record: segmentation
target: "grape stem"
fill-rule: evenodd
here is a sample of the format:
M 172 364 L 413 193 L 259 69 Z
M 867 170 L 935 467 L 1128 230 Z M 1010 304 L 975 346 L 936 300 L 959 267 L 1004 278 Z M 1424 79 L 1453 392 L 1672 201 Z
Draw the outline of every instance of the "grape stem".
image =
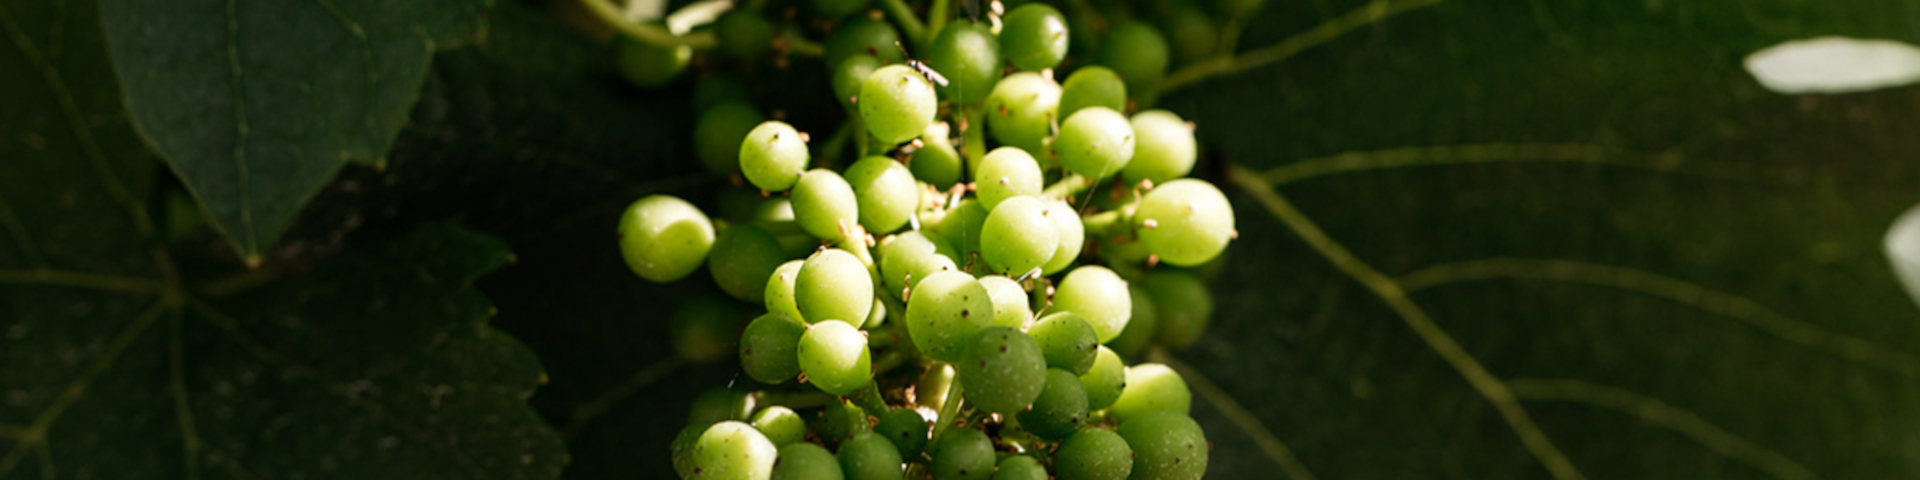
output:
M 966 120 L 966 128 L 963 134 L 963 143 L 962 147 L 967 161 L 962 173 L 968 174 L 972 171 L 972 167 L 979 165 L 986 153 L 985 131 L 984 120 L 984 111 L 979 109 L 966 109 L 963 114 Z M 970 179 L 971 175 L 964 175 Z
M 1131 228 L 1131 217 L 1126 213 L 1132 210 L 1131 205 L 1124 205 L 1118 208 L 1098 213 L 1083 216 L 1082 221 L 1089 236 L 1106 236 L 1127 234 Z
M 931 39 L 926 27 L 903 0 L 881 0 L 881 5 L 895 21 L 906 36 L 915 43 L 915 47 L 926 47 L 931 45 Z
M 929 441 L 929 446 L 938 445 L 943 436 L 954 424 L 960 410 L 961 404 L 964 400 L 962 393 L 962 382 L 955 381 L 951 383 L 947 391 L 947 395 L 939 412 L 934 430 Z
M 807 39 L 802 35 L 798 33 L 799 28 L 789 28 L 783 34 L 781 39 L 787 52 L 804 56 L 818 58 L 824 56 L 824 47 L 820 44 Z
M 1042 196 L 1047 198 L 1070 199 L 1088 190 L 1098 182 L 1078 174 L 1069 174 L 1059 181 L 1043 190 Z
M 944 28 L 948 22 L 951 8 L 951 0 L 934 0 L 928 13 L 927 32 L 928 38 L 925 39 L 930 46 L 934 39 Z
M 575 408 L 568 422 L 561 430 L 565 438 L 572 439 L 592 420 L 607 410 L 643 388 L 686 365 L 684 359 L 678 356 L 671 356 L 641 370 L 610 390 Z
M 638 23 L 627 19 L 619 6 L 613 4 L 611 0 L 582 0 L 582 4 L 598 18 L 625 36 L 640 42 L 658 46 L 687 46 L 697 49 L 708 49 L 717 46 L 717 36 L 710 30 L 696 31 L 683 36 L 673 34 L 664 26 Z
M 1238 73 L 1280 62 L 1309 48 L 1323 44 L 1348 32 L 1398 14 L 1443 2 L 1444 0 L 1373 0 L 1367 4 L 1339 17 L 1324 22 L 1306 31 L 1294 35 L 1276 44 L 1236 55 L 1230 50 L 1223 50 L 1218 57 L 1194 63 L 1168 75 L 1159 86 L 1160 93 L 1164 95 L 1180 88 L 1215 77 Z
M 869 381 L 865 387 L 855 392 L 853 396 L 849 397 L 855 405 L 867 411 L 868 415 L 880 416 L 888 412 L 888 406 L 878 390 L 876 381 Z
M 794 409 L 802 409 L 820 407 L 838 402 L 838 397 L 816 390 L 798 391 L 767 391 L 763 390 L 753 394 L 756 405 L 779 405 Z

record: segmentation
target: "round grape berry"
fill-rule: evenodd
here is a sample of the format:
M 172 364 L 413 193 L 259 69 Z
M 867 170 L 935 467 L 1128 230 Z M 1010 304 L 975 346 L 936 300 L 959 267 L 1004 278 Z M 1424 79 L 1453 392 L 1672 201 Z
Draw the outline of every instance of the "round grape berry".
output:
M 888 65 L 877 69 L 864 81 L 856 104 L 866 128 L 877 140 L 889 144 L 902 143 L 921 135 L 932 122 L 937 111 L 937 96 L 932 85 L 919 72 L 902 65 Z
M 817 238 L 831 241 L 840 239 L 853 232 L 859 221 L 859 200 L 849 183 L 839 175 L 828 169 L 813 169 L 802 174 L 794 185 L 791 198 L 796 220 L 807 233 Z
M 1121 395 L 1109 409 L 1109 415 L 1123 425 L 1131 420 L 1153 412 L 1171 412 L 1185 415 L 1190 412 L 1191 394 L 1186 384 L 1179 374 L 1165 365 L 1149 363 L 1127 368 L 1125 386 Z
M 799 180 L 809 160 L 809 154 L 806 143 L 798 131 L 786 123 L 777 121 L 766 121 L 751 129 L 738 147 L 739 168 L 748 181 L 761 190 L 776 192 L 788 190 Z
M 1132 449 L 1132 475 L 1142 478 L 1178 480 L 1196 480 L 1202 478 L 1207 468 L 1210 447 L 1200 426 L 1187 415 L 1174 412 L 1157 412 L 1123 423 L 1117 431 Z
M 1058 104 L 1058 113 L 1063 119 L 1084 108 L 1097 106 L 1119 111 L 1126 110 L 1127 89 L 1124 82 L 1117 73 L 1110 69 L 1096 65 L 1079 68 L 1064 81 Z
M 850 324 L 863 323 L 868 318 L 874 299 L 870 274 L 861 261 L 851 253 L 836 248 L 823 250 L 806 259 L 799 271 L 794 284 L 795 302 L 803 320 L 814 325 L 829 320 L 840 320 Z
M 1015 276 L 1021 276 L 1049 262 L 1060 246 L 1059 230 L 1053 220 L 1047 217 L 1047 204 L 1033 196 L 1019 196 L 1007 199 L 991 210 L 981 229 L 981 251 L 983 259 L 995 272 Z
M 1175 114 L 1165 110 L 1148 110 L 1134 115 L 1130 121 L 1136 139 L 1134 155 L 1122 171 L 1123 177 L 1128 183 L 1136 183 L 1146 179 L 1161 184 L 1185 176 L 1191 172 L 1198 154 L 1193 132 L 1187 123 Z
M 990 324 L 994 313 L 990 298 L 984 287 L 971 275 L 955 271 L 938 271 L 915 284 L 908 297 L 906 318 L 910 336 L 916 346 L 927 356 L 940 361 L 957 362 L 965 358 L 968 342 L 977 333 Z
M 948 80 L 947 85 L 938 88 L 940 95 L 962 106 L 977 105 L 986 98 L 1001 74 L 1000 43 L 987 25 L 967 20 L 961 20 L 950 24 L 941 30 L 934 42 L 927 62 L 929 66 Z
M 1061 87 L 1052 80 L 1033 72 L 1021 72 L 1007 76 L 994 86 L 987 101 L 985 118 L 989 133 L 1002 144 L 1018 148 L 1030 152 L 1046 152 L 1046 139 L 1050 135 L 1061 101 Z
M 704 479 L 751 480 L 769 479 L 778 456 L 777 449 L 765 436 L 748 424 L 737 421 L 723 421 L 715 424 L 702 433 L 694 447 L 693 461 L 695 477 Z
M 907 224 L 919 203 L 921 191 L 912 174 L 906 166 L 888 157 L 871 156 L 854 163 L 845 170 L 845 179 L 850 185 L 857 199 L 859 222 L 870 232 L 881 233 L 894 231 Z
M 622 216 L 618 226 L 619 240 L 623 256 L 629 268 L 644 279 L 658 283 L 675 281 L 690 274 L 705 260 L 715 240 L 715 231 L 709 218 L 696 207 L 680 198 L 664 195 L 650 195 L 631 204 Z
M 956 364 L 964 395 L 970 405 L 984 411 L 1009 415 L 1025 410 L 1040 394 L 1045 384 L 1046 363 L 1037 343 L 1026 334 L 1016 329 L 1002 326 L 991 326 L 979 331 L 969 343 L 966 356 Z
M 830 320 L 812 324 L 802 337 L 797 350 L 800 366 L 808 381 L 821 390 L 834 395 L 848 395 L 872 381 L 871 361 L 865 334 L 846 322 Z
M 740 156 L 744 140 L 753 129 L 765 121 L 764 116 L 749 103 L 742 100 L 725 100 L 702 112 L 695 125 L 695 144 L 696 152 L 703 164 L 711 171 L 722 174 L 737 173 L 741 171 Z
M 1053 146 L 1062 167 L 1071 172 L 1095 179 L 1103 178 L 1116 174 L 1126 167 L 1135 153 L 1136 141 L 1130 122 L 1117 111 L 1103 107 L 1088 107 L 1076 111 L 1062 123 L 1060 133 Z
M 1014 8 L 1005 15 L 1000 35 L 1002 52 L 1009 62 L 1021 70 L 1036 71 L 1056 67 L 1067 55 L 1070 39 L 1065 18 L 1054 8 L 1044 4 L 1034 3 Z
M 742 368 L 751 378 L 766 384 L 780 384 L 797 376 L 801 371 L 798 361 L 797 346 L 806 330 L 806 324 L 797 319 L 777 313 L 767 313 L 749 323 L 741 337 L 739 354 Z
M 1054 306 L 1058 311 L 1073 312 L 1085 319 L 1094 329 L 1101 344 L 1113 340 L 1126 326 L 1132 315 L 1131 299 L 1127 283 L 1111 270 L 1100 266 L 1083 266 L 1069 272 L 1056 288 Z
M 1236 233 L 1232 208 L 1225 196 L 1211 184 L 1195 179 L 1178 179 L 1157 186 L 1143 197 L 1134 220 L 1141 244 L 1165 263 L 1180 266 L 1194 266 L 1202 264 L 1218 256 Z

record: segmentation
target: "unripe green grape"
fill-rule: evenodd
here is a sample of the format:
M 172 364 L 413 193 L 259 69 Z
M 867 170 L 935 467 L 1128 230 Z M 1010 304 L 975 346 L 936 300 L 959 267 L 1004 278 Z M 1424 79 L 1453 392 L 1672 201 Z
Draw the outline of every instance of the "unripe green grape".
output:
M 1148 110 L 1134 115 L 1130 121 L 1136 139 L 1134 155 L 1121 173 L 1128 183 L 1138 183 L 1143 179 L 1163 183 L 1186 176 L 1192 170 L 1198 155 L 1196 143 L 1193 132 L 1189 125 L 1177 115 L 1165 110 Z
M 1042 273 L 1049 275 L 1066 270 L 1078 259 L 1083 249 L 1086 237 L 1084 224 L 1076 211 L 1064 201 L 1056 199 L 1046 199 L 1047 208 L 1046 215 L 1056 225 L 1060 242 L 1052 258 L 1042 266 Z
M 1191 394 L 1185 382 L 1177 372 L 1162 364 L 1148 363 L 1127 368 L 1125 386 L 1121 395 L 1109 409 L 1109 415 L 1123 425 L 1134 419 L 1152 412 L 1172 412 L 1185 415 L 1191 411 Z
M 711 171 L 722 174 L 736 173 L 741 171 L 742 144 L 750 131 L 765 121 L 764 116 L 750 104 L 742 100 L 726 100 L 703 112 L 695 124 L 696 151 L 703 164 Z
M 1090 411 L 1107 409 L 1122 395 L 1126 382 L 1126 368 L 1124 363 L 1116 353 L 1104 346 L 1099 346 L 1093 366 L 1079 377 L 1087 392 Z
M 1187 415 L 1173 412 L 1156 412 L 1122 423 L 1117 432 L 1132 448 L 1132 473 L 1135 477 L 1174 480 L 1196 480 L 1204 477 L 1208 464 L 1210 447 L 1200 426 Z
M 1125 81 L 1128 92 L 1142 107 L 1151 104 L 1158 92 L 1159 83 L 1169 64 L 1169 48 L 1164 38 L 1150 25 L 1137 21 L 1127 21 L 1114 26 L 1108 32 L 1101 46 L 1101 55 L 1096 63 L 1113 69 Z
M 1126 439 L 1114 431 L 1101 428 L 1085 428 L 1075 433 L 1062 443 L 1053 455 L 1056 478 L 1060 480 L 1125 480 L 1132 474 L 1134 452 Z M 1140 478 L 1160 478 L 1144 476 Z
M 937 88 L 942 97 L 964 106 L 977 105 L 986 98 L 994 84 L 1001 76 L 1000 43 L 988 26 L 968 20 L 958 20 L 941 29 L 934 42 L 926 64 L 948 80 L 948 85 Z
M 798 278 L 798 272 L 804 264 L 805 260 L 790 260 L 780 265 L 769 275 L 764 293 L 765 305 L 770 314 L 775 314 L 805 322 L 805 317 L 801 315 L 795 300 L 794 285 Z
M 1060 105 L 1061 87 L 1052 80 L 1033 72 L 1021 72 L 1007 76 L 994 86 L 987 101 L 985 119 L 989 133 L 1002 144 L 1015 147 L 1030 152 L 1046 152 L 1046 139 L 1050 134 Z
M 948 239 L 958 255 L 955 259 L 956 263 L 964 266 L 982 250 L 981 233 L 989 212 L 975 199 L 968 198 L 958 202 L 953 209 L 948 209 L 940 221 L 929 226 L 936 234 Z
M 1095 364 L 1099 347 L 1097 335 L 1092 326 L 1083 318 L 1070 312 L 1055 312 L 1042 317 L 1029 328 L 1028 332 L 1040 346 L 1048 367 L 1062 369 L 1078 375 L 1085 375 Z
M 824 55 L 825 65 L 830 69 L 836 68 L 844 61 L 858 54 L 868 54 L 879 60 L 879 64 L 896 63 L 903 59 L 898 46 L 901 40 L 896 30 L 891 25 L 884 21 L 861 16 L 846 21 L 836 26 L 824 46 Z
M 1111 270 L 1100 266 L 1083 266 L 1069 272 L 1056 288 L 1053 305 L 1057 311 L 1073 312 L 1085 319 L 1095 330 L 1101 343 L 1111 341 L 1122 332 L 1133 314 L 1127 283 Z
M 1104 107 L 1117 111 L 1126 110 L 1127 86 L 1119 75 L 1109 68 L 1095 65 L 1078 68 L 1063 83 L 1059 101 L 1058 114 L 1064 119 L 1081 109 L 1094 106 Z
M 918 72 L 903 65 L 888 65 L 876 69 L 863 83 L 856 105 L 868 132 L 881 142 L 889 144 L 900 144 L 921 135 L 932 122 L 937 112 L 937 96 L 931 83 Z
M 969 404 L 983 411 L 1011 415 L 1027 408 L 1040 393 L 1045 383 L 1046 363 L 1037 343 L 1030 337 L 1016 329 L 1002 326 L 991 326 L 981 330 L 968 342 L 967 355 L 956 364 L 964 394 Z
M 892 158 L 881 156 L 870 156 L 854 163 L 845 170 L 845 179 L 850 185 L 857 198 L 859 221 L 869 231 L 877 234 L 894 231 L 907 224 L 919 203 L 921 190 L 908 168 Z
M 1189 5 L 1174 8 L 1170 15 L 1163 19 L 1173 58 L 1178 63 L 1186 64 L 1211 57 L 1219 40 L 1219 31 L 1212 18 L 1200 9 Z
M 703 422 L 689 425 L 680 430 L 670 445 L 671 461 L 676 472 L 681 478 L 693 478 L 695 467 L 694 456 L 699 438 L 708 428 L 712 426 L 713 422 Z
M 708 363 L 728 357 L 734 352 L 734 344 L 749 315 L 734 304 L 714 295 L 701 295 L 678 304 L 670 318 L 669 332 L 673 345 L 680 356 L 694 363 Z
M 868 316 L 865 321 L 859 328 L 866 329 L 876 329 L 883 325 L 888 317 L 888 312 L 883 302 L 876 297 Z
M 791 198 L 796 220 L 807 233 L 823 240 L 837 240 L 850 233 L 858 223 L 859 209 L 858 199 L 849 183 L 833 171 L 825 169 L 814 169 L 805 172 L 794 185 Z
M 959 181 L 961 170 L 961 157 L 949 138 L 949 126 L 944 122 L 935 122 L 930 124 L 921 137 L 924 144 L 911 155 L 908 166 L 914 177 L 941 190 L 950 188 Z
M 869 431 L 868 416 L 864 410 L 848 401 L 840 401 L 827 405 L 822 411 L 815 429 L 822 440 L 832 444 L 841 443 L 852 438 L 857 435 Z
M 758 411 L 751 418 L 750 424 L 758 430 L 771 442 L 777 447 L 784 447 L 790 444 L 802 441 L 807 429 L 804 419 L 791 409 L 783 406 L 771 405 Z
M 1031 318 L 1032 313 L 1027 293 L 1017 281 L 1005 276 L 994 275 L 979 278 L 979 281 L 986 290 L 993 304 L 994 314 L 991 324 L 1025 330 Z
M 1012 275 L 1022 275 L 1047 263 L 1060 246 L 1059 231 L 1053 220 L 1048 218 L 1046 204 L 1037 198 L 1030 196 L 1019 196 L 1004 200 L 989 214 L 981 230 L 982 259 L 996 272 Z
M 887 237 L 879 244 L 877 256 L 878 266 L 889 294 L 899 299 L 906 290 L 933 273 L 940 271 L 958 271 L 957 267 L 951 258 L 953 251 L 944 238 L 921 231 L 907 231 Z
M 801 313 L 801 318 L 811 324 L 818 324 L 828 320 L 841 320 L 849 323 L 863 323 L 868 317 L 874 299 L 870 274 L 862 262 L 851 253 L 836 248 L 822 250 L 807 259 L 797 274 L 794 286 L 796 306 Z
M 810 158 L 805 139 L 791 126 L 781 121 L 766 121 L 751 129 L 738 147 L 740 170 L 750 183 L 762 190 L 776 192 L 788 190 L 800 179 Z
M 891 411 L 881 417 L 875 431 L 894 445 L 902 458 L 916 458 L 924 450 L 929 439 L 929 428 L 927 420 L 912 408 L 900 408 Z
M 1007 13 L 999 36 L 1003 54 L 1009 62 L 1021 70 L 1036 71 L 1055 67 L 1063 60 L 1068 51 L 1070 37 L 1065 18 L 1051 6 L 1036 3 L 1017 7 Z
M 1033 402 L 1032 409 L 1018 413 L 1019 423 L 1029 431 L 1045 439 L 1059 439 L 1069 436 L 1083 427 L 1088 413 L 1086 392 L 1084 387 L 1073 373 L 1056 368 L 1047 370 L 1043 389 Z
M 716 283 L 729 295 L 745 301 L 760 302 L 764 297 L 766 280 L 778 266 L 787 260 L 785 253 L 776 239 L 764 230 L 750 224 L 734 224 L 720 232 L 711 250 L 709 270 Z
M 1214 308 L 1213 299 L 1204 281 L 1191 272 L 1163 270 L 1150 273 L 1141 280 L 1140 284 L 1152 298 L 1152 302 L 1160 320 L 1156 337 L 1157 342 L 1172 348 L 1179 349 L 1191 346 L 1205 331 Z
M 666 46 L 656 45 L 622 36 L 616 40 L 616 66 L 622 77 L 635 85 L 642 87 L 656 87 L 672 81 L 685 71 L 692 57 L 692 48 L 686 45 Z
M 721 387 L 709 389 L 701 393 L 694 401 L 689 411 L 688 424 L 708 424 L 727 421 L 745 421 L 753 410 L 753 402 L 748 392 Z
M 728 480 L 766 480 L 770 477 L 779 452 L 772 443 L 750 425 L 737 421 L 723 421 L 715 424 L 707 429 L 696 442 L 694 457 L 696 477 L 701 479 Z
M 1015 455 L 1003 459 L 996 467 L 992 479 L 997 480 L 1048 480 L 1049 476 L 1046 470 L 1033 457 L 1025 455 Z
M 673 196 L 663 195 L 650 195 L 631 204 L 622 216 L 618 228 L 619 241 L 623 257 L 630 269 L 644 279 L 658 283 L 665 283 L 683 278 L 697 269 L 707 256 L 715 239 L 715 232 L 709 218 L 692 204 Z
M 1159 326 L 1158 312 L 1152 298 L 1142 285 L 1132 282 L 1128 287 L 1132 310 L 1132 314 L 1126 326 L 1119 335 L 1109 343 L 1109 347 L 1124 358 L 1134 358 L 1155 340 Z
M 862 432 L 842 444 L 837 458 L 848 480 L 899 480 L 904 478 L 903 460 L 895 446 L 886 439 L 873 432 Z
M 749 95 L 746 87 L 737 77 L 722 73 L 714 73 L 700 78 L 695 84 L 693 96 L 693 105 L 695 110 L 704 112 L 729 101 L 749 101 Z M 726 145 L 728 155 L 736 155 L 737 143 Z M 754 121 L 745 129 L 750 129 L 752 125 L 757 125 L 760 121 Z M 742 129 L 742 137 L 746 130 Z
M 735 9 L 722 14 L 714 23 L 721 49 L 733 57 L 743 59 L 755 59 L 761 57 L 772 47 L 775 34 L 774 25 L 757 11 L 746 9 Z
M 870 54 L 859 53 L 850 56 L 842 61 L 833 69 L 832 84 L 836 98 L 843 107 L 852 108 L 854 100 L 858 96 L 866 78 L 882 65 L 879 59 Z
M 1104 107 L 1087 107 L 1079 110 L 1063 122 L 1053 147 L 1062 167 L 1071 172 L 1092 178 L 1104 178 L 1120 172 L 1134 155 L 1136 143 L 1130 122 L 1118 112 Z
M 813 0 L 812 3 L 816 13 L 825 18 L 834 19 L 845 17 L 861 10 L 868 4 L 867 0 Z
M 1043 191 L 1043 175 L 1037 161 L 1026 151 L 1012 147 L 1000 147 L 988 152 L 974 170 L 976 197 L 989 212 L 1005 199 L 1021 195 L 1037 196 Z
M 941 271 L 933 273 L 915 285 L 907 301 L 907 325 L 914 344 L 929 358 L 947 362 L 956 362 L 965 358 L 968 343 L 975 334 L 990 324 L 993 313 L 992 303 L 984 287 L 970 275 L 955 271 Z
M 990 477 L 996 461 L 992 442 L 984 432 L 971 428 L 958 428 L 947 433 L 934 448 L 933 459 L 930 470 L 935 480 L 984 480 Z
M 771 474 L 771 480 L 817 480 L 822 479 L 833 480 L 845 478 L 840 464 L 835 455 L 820 446 L 809 443 L 800 442 L 781 446 L 778 451 L 778 459 Z
M 1203 264 L 1219 255 L 1235 234 L 1234 217 L 1231 205 L 1218 189 L 1205 181 L 1193 179 L 1178 179 L 1157 186 L 1143 197 L 1134 217 L 1134 223 L 1141 243 L 1163 262 L 1177 266 L 1193 266 Z
M 763 200 L 756 208 L 751 222 L 774 236 L 781 246 L 784 253 L 788 258 L 803 257 L 817 250 L 821 242 L 804 231 L 794 217 L 790 197 L 772 197 Z
M 802 371 L 808 378 L 808 382 L 825 392 L 836 395 L 848 395 L 872 381 L 871 360 L 865 334 L 846 322 L 829 320 L 810 325 L 807 332 L 802 336 L 798 349 L 798 356 Z
M 806 324 L 800 320 L 777 313 L 768 313 L 752 321 L 742 334 L 739 352 L 742 369 L 752 378 L 763 383 L 778 384 L 794 378 L 800 373 L 797 350 L 797 346 L 806 330 Z

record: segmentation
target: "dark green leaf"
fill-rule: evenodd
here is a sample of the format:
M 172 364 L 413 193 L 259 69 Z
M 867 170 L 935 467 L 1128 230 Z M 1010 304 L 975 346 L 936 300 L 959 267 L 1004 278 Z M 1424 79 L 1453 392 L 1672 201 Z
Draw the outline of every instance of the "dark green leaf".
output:
M 192 1 L 104 0 L 101 18 L 126 97 L 127 110 L 144 136 L 204 205 L 215 225 L 242 257 L 255 264 L 307 202 L 346 162 L 373 162 L 384 158 L 417 98 L 434 51 L 478 37 L 489 0 L 382 1 L 378 0 Z

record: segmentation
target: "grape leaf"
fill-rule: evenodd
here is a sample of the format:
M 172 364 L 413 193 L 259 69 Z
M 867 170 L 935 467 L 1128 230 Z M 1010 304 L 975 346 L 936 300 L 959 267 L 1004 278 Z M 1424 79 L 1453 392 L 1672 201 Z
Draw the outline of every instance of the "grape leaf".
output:
M 1511 2 L 1507 1 L 1270 2 L 1241 45 L 1285 59 L 1187 85 L 1161 103 L 1198 123 L 1201 139 L 1224 158 L 1209 175 L 1234 193 L 1241 235 L 1217 279 L 1218 317 L 1198 347 L 1172 354 L 1218 388 L 1195 402 L 1213 445 L 1212 477 L 1271 478 L 1275 469 L 1322 478 L 1910 478 L 1920 475 L 1910 442 L 1920 430 L 1918 316 L 1879 254 L 1881 233 L 1920 196 L 1920 172 L 1908 161 L 1920 146 L 1910 127 L 1920 120 L 1920 89 L 1909 87 L 1846 95 L 1785 96 L 1766 91 L 1741 67 L 1743 56 L 1783 41 L 1832 35 L 1914 42 L 1914 5 L 1893 1 Z
M 481 35 L 488 0 L 379 1 L 375 0 L 302 0 L 261 2 L 108 0 L 101 2 L 101 18 L 129 113 L 142 135 L 187 185 L 240 256 L 256 264 L 303 207 L 348 162 L 374 162 L 385 157 L 416 99 L 434 51 L 466 42 Z
M 93 3 L 0 1 L 0 65 L 19 66 L 0 71 L 0 158 L 0 265 L 0 474 L 0 478 L 165 478 L 322 476 L 343 478 L 556 477 L 568 458 L 558 437 L 524 402 L 544 377 L 539 363 L 522 344 L 487 325 L 491 306 L 471 285 L 477 277 L 506 263 L 511 256 L 499 240 L 446 224 L 431 224 L 379 246 L 360 246 L 304 266 L 248 271 L 185 246 L 162 244 L 149 207 L 159 166 L 125 117 Z

